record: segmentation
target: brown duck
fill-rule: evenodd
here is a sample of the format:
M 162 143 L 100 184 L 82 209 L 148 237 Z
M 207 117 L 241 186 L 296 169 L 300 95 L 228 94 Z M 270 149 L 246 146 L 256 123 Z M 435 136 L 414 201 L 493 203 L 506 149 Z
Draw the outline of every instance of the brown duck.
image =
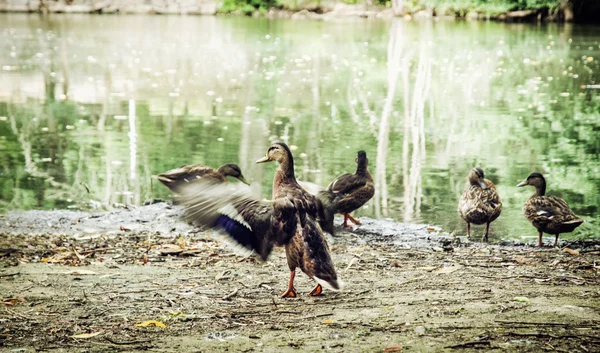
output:
M 358 225 L 361 222 L 349 214 L 362 206 L 372 198 L 375 192 L 373 179 L 368 169 L 368 159 L 365 151 L 359 151 L 356 159 L 357 167 L 354 174 L 343 174 L 330 183 L 326 191 L 321 192 L 319 197 L 323 199 L 323 193 L 329 194 L 330 204 L 335 213 L 341 213 L 344 217 L 343 227 L 348 227 L 347 221 L 349 220 Z
M 500 198 L 497 193 L 495 185 L 489 180 L 484 178 L 484 171 L 480 168 L 472 168 L 468 175 L 468 184 L 461 196 L 458 205 L 458 212 L 461 217 L 467 224 L 467 237 L 470 237 L 470 223 L 478 225 L 486 224 L 486 229 L 483 239 L 488 242 L 489 224 L 499 217 L 502 209 L 502 204 Z
M 195 181 L 201 178 L 210 179 L 216 182 L 226 183 L 227 181 L 226 177 L 229 176 L 233 177 L 248 185 L 250 184 L 245 180 L 239 167 L 235 164 L 227 164 L 223 165 L 217 169 L 207 166 L 196 164 L 192 165 L 185 165 L 158 175 L 156 177 L 161 183 L 173 191 L 180 187 L 181 185 Z
M 535 187 L 536 191 L 525 203 L 523 207 L 523 212 L 526 217 L 538 231 L 538 246 L 543 247 L 542 237 L 542 233 L 555 234 L 554 248 L 558 246 L 559 234 L 571 232 L 585 221 L 577 217 L 563 199 L 552 196 L 545 196 L 546 188 L 546 182 L 542 174 L 534 172 L 529 175 L 527 179 L 517 185 L 519 187 L 530 185 Z
M 299 268 L 318 283 L 309 295 L 318 295 L 322 293 L 322 284 L 334 290 L 340 289 L 340 285 L 323 231 L 333 231 L 332 218 L 325 219 L 323 206 L 320 200 L 300 187 L 294 175 L 294 161 L 291 151 L 285 143 L 278 142 L 271 145 L 265 156 L 256 163 L 275 161 L 280 164 L 275 174 L 272 192 L 273 201 L 261 201 L 242 191 L 232 191 L 231 187 L 210 182 L 200 182 L 184 186 L 179 189 L 185 209 L 185 218 L 194 224 L 223 229 L 228 237 L 244 249 L 256 252 L 265 261 L 275 245 L 284 246 L 290 273 L 287 289 L 280 297 L 297 297 L 294 285 L 295 269 Z

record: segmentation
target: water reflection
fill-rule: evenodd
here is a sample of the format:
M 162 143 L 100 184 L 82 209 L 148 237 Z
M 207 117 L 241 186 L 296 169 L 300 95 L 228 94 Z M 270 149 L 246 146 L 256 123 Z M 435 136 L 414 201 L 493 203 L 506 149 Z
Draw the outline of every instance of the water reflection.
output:
M 354 171 L 356 150 L 366 149 L 376 184 L 376 196 L 359 214 L 437 224 L 447 231 L 465 232 L 455 210 L 468 170 L 478 164 L 497 185 L 504 204 L 503 213 L 492 229 L 497 237 L 536 236 L 519 210 L 529 194 L 513 186 L 535 169 L 547 175 L 549 190 L 567 199 L 575 211 L 590 222 L 571 236 L 599 235 L 597 206 L 600 202 L 600 164 L 598 138 L 600 102 L 598 91 L 584 86 L 597 84 L 600 78 L 598 27 L 538 26 L 459 22 L 383 22 L 355 21 L 336 23 L 281 21 L 242 18 L 111 16 L 33 16 L 0 14 L 0 80 L 0 163 L 0 209 L 112 207 L 113 203 L 140 204 L 147 198 L 169 198 L 167 189 L 150 184 L 151 176 L 183 164 L 200 163 L 217 166 L 227 162 L 239 163 L 257 195 L 269 197 L 274 167 L 254 164 L 274 139 L 288 142 L 294 150 L 298 177 L 324 185 L 338 175 Z

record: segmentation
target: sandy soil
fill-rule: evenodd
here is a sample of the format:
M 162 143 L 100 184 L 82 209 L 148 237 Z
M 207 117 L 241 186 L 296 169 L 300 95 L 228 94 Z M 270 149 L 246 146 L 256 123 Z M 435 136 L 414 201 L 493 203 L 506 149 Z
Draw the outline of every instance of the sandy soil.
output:
M 363 219 L 364 223 L 357 231 L 341 231 L 331 242 L 334 260 L 346 287 L 340 292 L 325 291 L 321 297 L 302 295 L 294 299 L 277 298 L 285 289 L 288 273 L 283 251 L 277 249 L 267 263 L 235 255 L 225 244 L 215 240 L 215 233 L 194 229 L 178 221 L 179 209 L 162 203 L 142 207 L 97 214 L 62 211 L 34 211 L 8 214 L 0 218 L 0 298 L 3 307 L 0 313 L 0 350 L 15 352 L 51 351 L 56 352 L 110 352 L 125 351 L 187 352 L 227 351 L 236 352 L 332 351 L 337 352 L 436 352 L 487 351 L 520 352 L 560 351 L 577 352 L 600 351 L 600 310 L 599 241 L 564 243 L 563 249 L 539 249 L 525 244 L 500 244 L 486 245 L 448 236 L 427 225 L 410 225 L 381 220 Z M 304 274 L 297 275 L 296 289 L 305 294 L 314 286 Z M 153 319 L 167 327 L 137 326 Z

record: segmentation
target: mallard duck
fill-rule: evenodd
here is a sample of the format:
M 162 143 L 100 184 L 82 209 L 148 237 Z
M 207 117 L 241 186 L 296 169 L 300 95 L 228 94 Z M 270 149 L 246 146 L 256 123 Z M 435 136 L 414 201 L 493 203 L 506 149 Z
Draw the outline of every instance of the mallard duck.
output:
M 489 180 L 484 178 L 484 173 L 482 169 L 477 167 L 470 170 L 468 177 L 468 185 L 460 197 L 458 205 L 458 212 L 461 217 L 467 224 L 467 237 L 470 237 L 470 227 L 471 223 L 479 225 L 486 224 L 486 230 L 483 238 L 487 243 L 490 223 L 500 216 L 502 205 L 500 198 L 497 193 L 495 185 Z
M 180 187 L 182 183 L 188 183 L 202 178 L 211 179 L 217 182 L 227 182 L 226 176 L 230 176 L 235 178 L 248 185 L 250 185 L 243 176 L 239 167 L 235 164 L 227 164 L 223 165 L 217 169 L 207 166 L 196 164 L 191 165 L 185 165 L 158 175 L 156 177 L 161 183 L 173 191 Z
M 348 227 L 347 221 L 349 220 L 357 225 L 361 224 L 359 220 L 349 214 L 362 206 L 374 196 L 375 189 L 373 179 L 368 169 L 368 159 L 365 151 L 360 150 L 357 154 L 356 162 L 357 166 L 356 170 L 354 174 L 343 174 L 330 183 L 326 190 L 319 192 L 318 197 L 323 200 L 327 199 L 334 213 L 341 213 L 344 217 L 343 227 Z
M 529 175 L 527 179 L 517 185 L 517 187 L 521 187 L 529 185 L 535 187 L 536 191 L 525 203 L 523 207 L 523 212 L 526 217 L 538 231 L 538 246 L 543 247 L 542 237 L 542 233 L 555 234 L 554 248 L 558 246 L 559 234 L 571 232 L 585 221 L 575 215 L 564 200 L 560 198 L 552 196 L 545 196 L 546 188 L 546 182 L 542 174 L 535 172 Z
M 278 142 L 271 145 L 265 156 L 256 162 L 261 163 L 275 161 L 280 164 L 275 174 L 272 192 L 272 201 L 261 201 L 242 191 L 232 192 L 229 186 L 200 182 L 182 186 L 178 191 L 182 196 L 182 202 L 184 206 L 184 217 L 193 224 L 219 228 L 225 231 L 228 237 L 244 249 L 255 252 L 265 261 L 275 245 L 284 246 L 290 273 L 287 289 L 280 297 L 297 297 L 294 285 L 295 272 L 298 267 L 318 283 L 309 295 L 320 295 L 324 285 L 334 290 L 340 289 L 340 285 L 323 231 L 332 228 L 332 220 L 323 218 L 324 209 L 320 200 L 300 187 L 294 175 L 294 161 L 291 151 L 285 143 Z

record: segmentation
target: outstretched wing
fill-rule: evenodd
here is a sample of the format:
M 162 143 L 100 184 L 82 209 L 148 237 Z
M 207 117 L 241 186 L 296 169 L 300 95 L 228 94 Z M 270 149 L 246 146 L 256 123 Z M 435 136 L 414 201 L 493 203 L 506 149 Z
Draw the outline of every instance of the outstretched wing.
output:
M 254 251 L 265 261 L 271 251 L 274 244 L 283 245 L 289 242 L 296 229 L 297 220 L 295 206 L 285 198 L 272 201 L 260 201 L 238 186 L 234 186 L 206 181 L 197 182 L 183 185 L 176 190 L 181 196 L 180 202 L 184 207 L 184 218 L 189 222 L 195 225 L 221 229 L 234 244 L 240 246 L 247 251 Z

